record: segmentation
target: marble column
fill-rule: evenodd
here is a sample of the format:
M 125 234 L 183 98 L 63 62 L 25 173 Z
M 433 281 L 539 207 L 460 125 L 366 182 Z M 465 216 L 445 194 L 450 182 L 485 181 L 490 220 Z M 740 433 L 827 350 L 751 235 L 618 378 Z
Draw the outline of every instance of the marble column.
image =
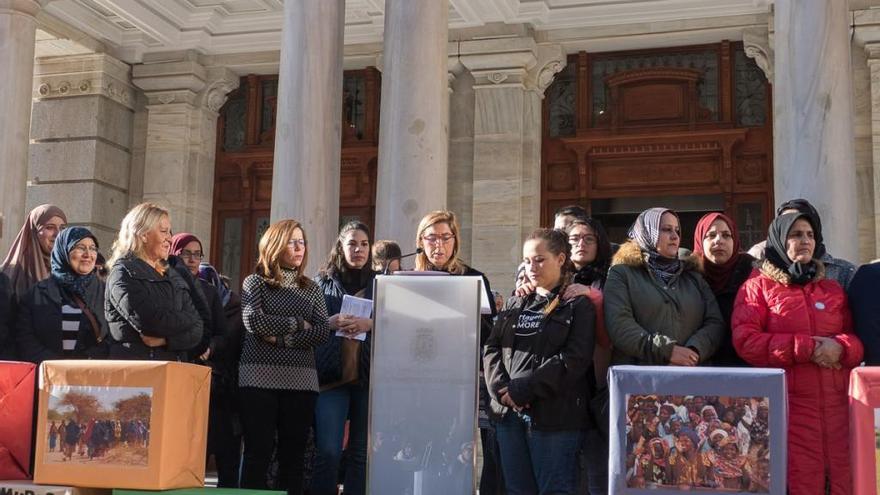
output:
M 105 54 L 93 54 L 42 58 L 37 60 L 34 72 L 30 156 L 28 173 L 27 208 L 49 202 L 56 204 L 66 211 L 69 223 L 86 226 L 97 236 L 103 253 L 108 254 L 122 218 L 128 210 L 135 91 L 130 82 L 131 66 Z
M 473 139 L 473 174 L 472 239 L 471 257 L 473 266 L 486 274 L 495 289 L 508 294 L 513 287 L 513 275 L 521 256 L 522 241 L 527 234 L 540 224 L 541 120 L 543 91 L 565 64 L 565 55 L 559 45 L 538 46 L 531 37 L 520 38 L 471 41 L 461 43 L 461 60 L 474 76 L 475 112 Z
M 35 17 L 42 7 L 36 0 L 0 0 L 0 66 L 3 72 L 3 83 L 0 92 L 0 153 L 3 165 L 0 169 L 0 255 L 4 258 L 26 215 L 26 181 L 29 151 L 29 139 L 36 25 Z
M 821 213 L 825 240 L 831 255 L 859 262 L 857 231 L 858 210 L 854 148 L 852 78 L 850 55 L 849 13 L 847 0 L 777 0 L 775 4 L 774 27 L 774 54 L 774 182 L 776 203 L 799 197 L 808 198 Z
M 271 208 L 271 221 L 292 218 L 302 223 L 309 240 L 310 266 L 307 271 L 314 272 L 332 246 L 338 231 L 339 191 L 341 151 L 341 103 L 343 69 L 344 0 L 301 0 L 285 2 L 281 53 Z
M 447 179 L 449 102 L 447 69 L 448 0 L 386 0 L 378 168 L 376 212 L 376 238 L 398 240 L 404 252 L 414 249 L 416 232 L 419 221 L 427 212 L 447 207 Z
M 144 91 L 147 101 L 147 136 L 144 155 L 143 201 L 153 202 L 169 209 L 174 232 L 189 232 L 199 237 L 207 253 L 210 248 L 216 142 L 216 128 L 218 112 L 226 100 L 227 94 L 239 86 L 239 77 L 223 67 L 207 68 L 201 65 L 196 54 L 189 52 L 185 54 L 156 54 L 146 58 L 144 64 L 133 66 L 133 83 Z

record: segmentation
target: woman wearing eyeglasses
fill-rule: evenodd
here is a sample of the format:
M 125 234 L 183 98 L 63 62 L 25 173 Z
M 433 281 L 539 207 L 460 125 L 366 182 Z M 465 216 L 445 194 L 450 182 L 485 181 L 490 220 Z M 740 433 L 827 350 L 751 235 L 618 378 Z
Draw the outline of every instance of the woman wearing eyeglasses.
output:
M 44 360 L 106 358 L 108 353 L 106 338 L 109 331 L 104 315 L 104 283 L 95 276 L 95 263 L 98 250 L 97 238 L 88 230 L 81 227 L 70 227 L 58 235 L 51 253 L 51 275 L 34 286 L 21 298 L 17 314 L 16 333 L 20 359 L 38 364 Z
M 747 366 L 734 349 L 731 335 L 730 320 L 737 291 L 751 274 L 754 258 L 741 250 L 740 242 L 735 222 L 723 213 L 708 213 L 699 220 L 694 233 L 694 255 L 702 268 L 703 275 L 716 298 L 724 323 L 725 335 L 718 350 L 712 357 L 712 364 L 718 366 Z
M 319 285 L 306 276 L 308 247 L 304 230 L 297 221 L 288 219 L 272 223 L 261 238 L 258 247 L 259 256 L 256 271 L 245 279 L 242 289 L 242 312 L 246 333 L 239 366 L 239 379 L 241 410 L 245 449 L 241 477 L 241 488 L 267 489 L 267 472 L 277 439 L 279 473 L 277 478 L 290 495 L 303 493 L 304 453 L 309 429 L 313 423 L 319 388 L 314 349 L 327 341 L 331 333 L 324 296 Z
M 459 242 L 459 225 L 455 214 L 447 210 L 438 210 L 429 213 L 422 218 L 417 229 L 416 247 L 423 249 L 415 258 L 415 271 L 442 271 L 451 275 L 480 276 L 483 281 L 485 291 L 490 300 L 491 314 L 481 316 L 480 347 L 482 349 L 491 332 L 496 311 L 491 299 L 491 288 L 488 280 L 483 273 L 468 266 L 459 259 L 458 255 L 461 249 Z M 480 376 L 480 420 L 481 438 L 483 443 L 484 461 L 479 493 L 493 494 L 501 492 L 501 473 L 495 457 L 494 436 L 489 429 L 488 413 L 489 395 Z

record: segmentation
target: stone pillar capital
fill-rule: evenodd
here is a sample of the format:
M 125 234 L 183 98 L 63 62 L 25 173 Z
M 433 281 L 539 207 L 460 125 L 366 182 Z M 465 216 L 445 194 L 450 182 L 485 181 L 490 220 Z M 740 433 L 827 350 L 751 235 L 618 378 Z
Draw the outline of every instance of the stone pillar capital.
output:
M 132 83 L 145 92 L 149 105 L 177 103 L 187 103 L 194 106 L 199 95 L 206 86 L 208 77 L 206 68 L 200 64 L 190 52 L 169 54 L 162 58 L 156 56 L 151 60 L 132 67 Z
M 867 58 L 868 64 L 872 65 L 880 63 L 880 41 L 876 42 L 866 43 L 864 48 Z
M 230 93 L 238 88 L 240 83 L 240 77 L 226 67 L 212 67 L 207 70 L 207 79 L 206 86 L 199 96 L 198 102 L 200 106 L 216 114 L 225 103 Z
M 516 87 L 536 92 L 541 95 L 553 80 L 554 76 L 565 67 L 566 57 L 561 45 L 556 44 L 538 45 L 532 37 L 511 38 L 466 41 L 460 43 L 458 58 L 464 66 L 470 70 L 475 79 L 475 88 Z
M 743 45 L 745 55 L 753 59 L 769 81 L 773 81 L 774 59 L 774 51 L 770 43 L 770 38 L 769 29 L 765 28 L 748 28 L 743 30 Z
M 104 96 L 130 109 L 134 108 L 135 101 L 134 94 L 135 89 L 131 84 L 131 66 L 108 55 L 100 53 L 94 54 L 40 58 L 36 61 L 34 72 L 33 98 L 38 100 L 76 96 L 97 95 Z
M 39 1 L 35 0 L 0 0 L 0 13 L 9 13 L 23 15 L 27 15 L 35 18 L 39 11 L 47 4 L 49 0 L 43 0 Z

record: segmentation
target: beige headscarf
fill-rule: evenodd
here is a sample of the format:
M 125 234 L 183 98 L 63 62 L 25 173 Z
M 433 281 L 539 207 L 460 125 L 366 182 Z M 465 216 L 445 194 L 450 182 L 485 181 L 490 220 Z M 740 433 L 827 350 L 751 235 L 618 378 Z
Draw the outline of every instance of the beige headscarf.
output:
M 19 233 L 15 239 L 2 265 L 2 272 L 9 278 L 11 286 L 16 295 L 20 297 L 32 286 L 50 275 L 50 253 L 43 253 L 39 243 L 38 232 L 41 227 L 53 217 L 60 217 L 67 223 L 66 216 L 62 210 L 55 205 L 45 204 L 32 209 Z

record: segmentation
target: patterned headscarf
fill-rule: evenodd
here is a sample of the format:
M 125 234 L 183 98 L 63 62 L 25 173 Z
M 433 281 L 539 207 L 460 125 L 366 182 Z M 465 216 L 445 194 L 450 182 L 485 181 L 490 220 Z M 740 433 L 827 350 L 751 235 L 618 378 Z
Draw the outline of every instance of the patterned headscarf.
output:
M 78 242 L 86 238 L 92 238 L 97 248 L 98 244 L 97 238 L 87 229 L 83 227 L 69 227 L 60 233 L 57 237 L 51 253 L 51 276 L 58 281 L 59 285 L 73 294 L 82 298 L 85 293 L 85 289 L 95 280 L 96 276 L 94 268 L 88 275 L 82 275 L 74 271 L 70 264 L 70 253 Z
M 667 258 L 659 254 L 657 250 L 657 245 L 659 238 L 661 217 L 668 212 L 678 217 L 677 213 L 667 208 L 655 207 L 642 212 L 637 218 L 629 232 L 629 238 L 635 241 L 645 256 L 647 264 L 660 281 L 667 285 L 682 269 L 681 261 L 677 258 Z
M 55 205 L 45 204 L 37 207 L 32 210 L 14 241 L 2 265 L 2 271 L 9 279 L 14 292 L 21 296 L 32 286 L 50 275 L 50 253 L 43 253 L 40 246 L 38 231 L 44 224 L 54 217 L 60 217 L 66 224 L 67 218 L 63 211 Z

